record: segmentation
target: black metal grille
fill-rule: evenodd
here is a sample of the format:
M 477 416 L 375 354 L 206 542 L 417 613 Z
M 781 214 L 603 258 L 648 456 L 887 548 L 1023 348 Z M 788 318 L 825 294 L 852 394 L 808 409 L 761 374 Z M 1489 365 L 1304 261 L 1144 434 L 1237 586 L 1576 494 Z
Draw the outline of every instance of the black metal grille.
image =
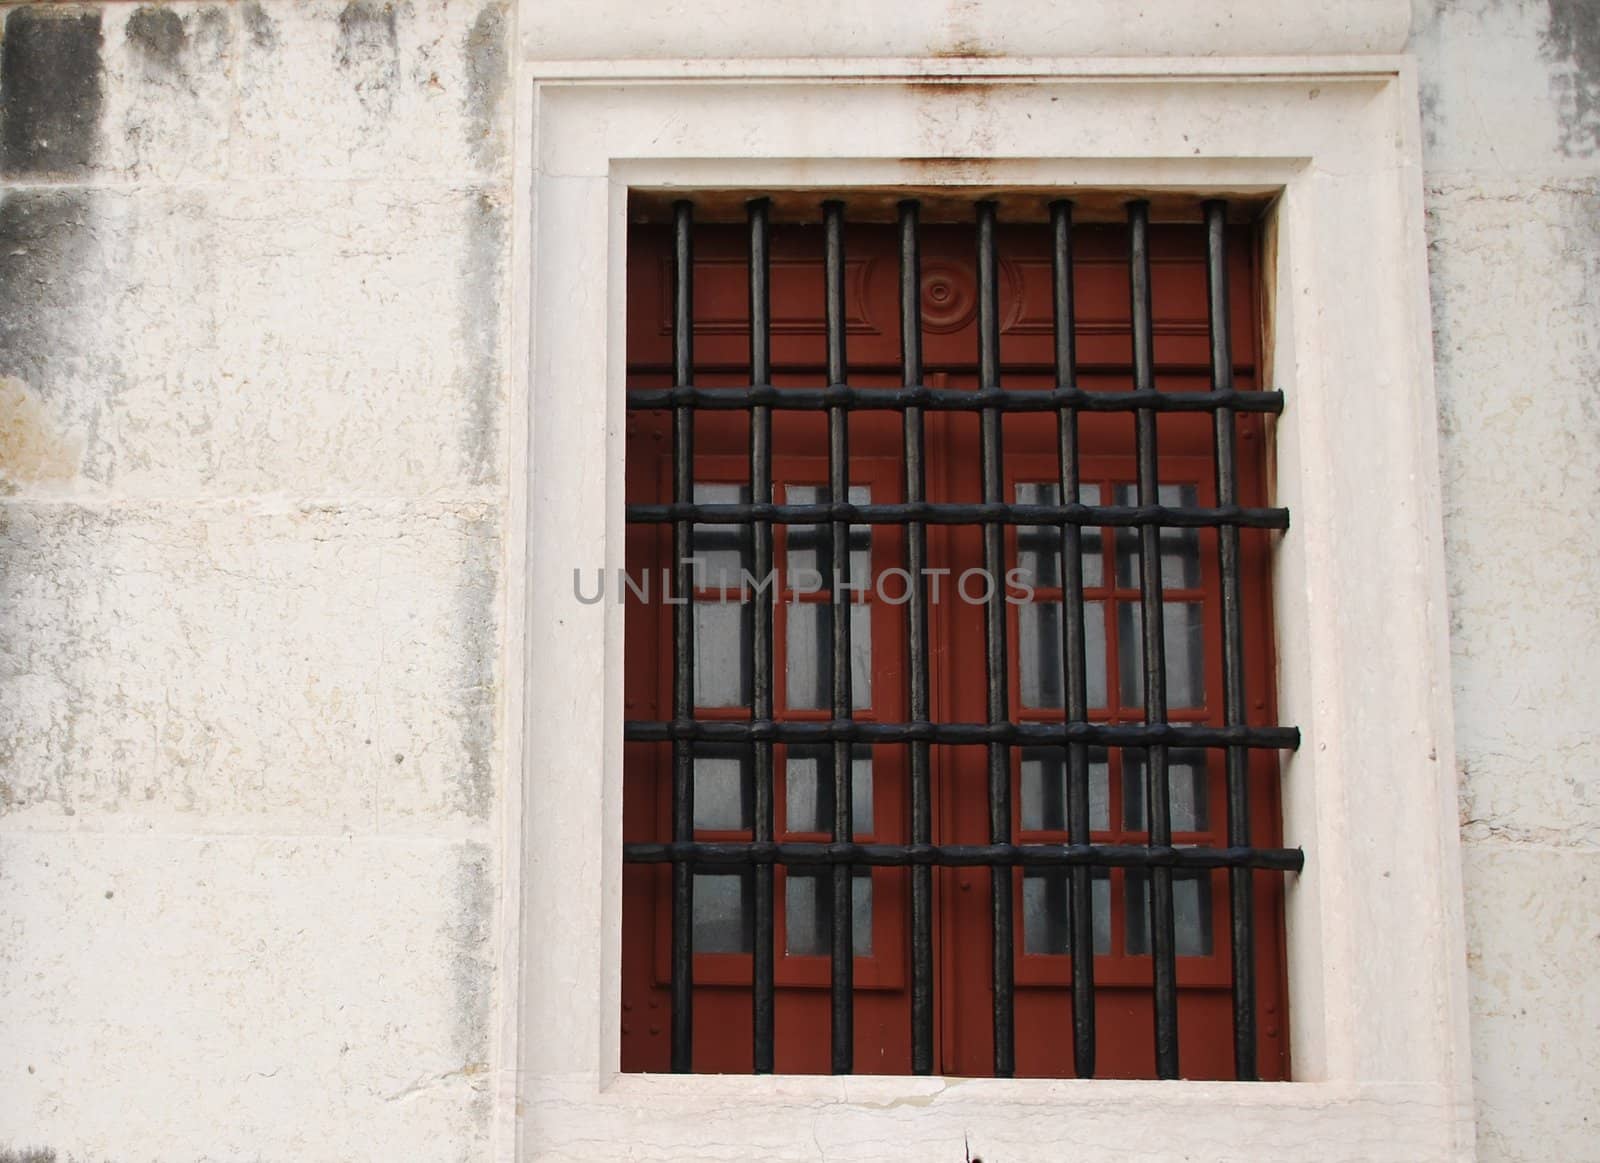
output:
M 625 861 L 671 864 L 671 1068 L 691 1071 L 694 873 L 697 866 L 747 870 L 753 878 L 753 1062 L 757 1074 L 774 1067 L 774 866 L 828 868 L 830 879 L 832 1070 L 853 1071 L 853 866 L 910 868 L 912 1069 L 922 1075 L 934 1071 L 932 867 L 1067 868 L 1070 878 L 1071 1018 L 1077 1076 L 1096 1074 L 1091 880 L 1096 869 L 1147 869 L 1158 1077 L 1178 1077 L 1178 1010 L 1173 882 L 1175 870 L 1228 869 L 1235 1070 L 1238 1079 L 1257 1078 L 1252 876 L 1257 871 L 1300 871 L 1300 850 L 1253 847 L 1250 835 L 1248 750 L 1296 748 L 1297 729 L 1246 723 L 1240 528 L 1287 530 L 1286 509 L 1240 507 L 1234 421 L 1240 413 L 1281 413 L 1281 392 L 1235 390 L 1227 320 L 1226 204 L 1205 202 L 1211 391 L 1165 393 L 1155 387 L 1148 203 L 1129 203 L 1133 390 L 1088 392 L 1077 386 L 1072 294 L 1072 203 L 1063 199 L 1050 205 L 1055 388 L 1009 392 L 1001 385 L 995 203 L 976 203 L 979 356 L 977 390 L 932 388 L 923 383 L 918 203 L 905 200 L 899 214 L 902 387 L 862 389 L 847 384 L 843 202 L 823 202 L 826 384 L 808 388 L 772 386 L 769 204 L 749 202 L 750 385 L 740 388 L 697 389 L 693 382 L 693 210 L 688 200 L 674 204 L 673 387 L 628 391 L 630 410 L 671 410 L 672 502 L 627 505 L 628 522 L 672 526 L 674 592 L 692 594 L 694 524 L 750 526 L 754 577 L 769 576 L 775 524 L 816 524 L 842 584 L 849 581 L 851 524 L 906 526 L 908 719 L 898 723 L 856 721 L 852 716 L 851 629 L 843 584 L 832 587 L 829 721 L 778 721 L 773 706 L 773 620 L 770 600 L 753 602 L 750 719 L 696 720 L 692 604 L 674 608 L 672 718 L 625 723 L 628 742 L 671 742 L 672 840 L 625 845 Z M 1065 722 L 1027 723 L 1010 719 L 1004 597 L 991 585 L 984 612 L 987 717 L 983 723 L 930 722 L 926 527 L 932 524 L 980 525 L 984 568 L 992 578 L 1005 572 L 1005 525 L 1055 526 L 1061 542 Z M 1210 528 L 1218 530 L 1224 693 L 1222 726 L 1168 723 L 1160 536 L 1163 528 Z M 1081 543 L 1083 526 L 1138 530 L 1144 724 L 1089 721 Z M 737 743 L 752 748 L 753 827 L 750 841 L 695 841 L 693 747 L 697 743 Z M 929 746 L 982 745 L 987 755 L 990 844 L 933 844 Z M 832 843 L 774 840 L 774 744 L 803 744 L 832 749 Z M 852 748 L 861 744 L 905 744 L 910 760 L 909 844 L 855 842 Z M 1227 847 L 1173 846 L 1169 751 L 1207 747 L 1226 749 Z M 1062 747 L 1067 759 L 1067 844 L 1012 842 L 1011 749 L 1020 745 Z M 1091 844 L 1089 747 L 1132 747 L 1145 751 L 1145 845 Z M 1158 496 L 1157 414 L 1205 412 L 1213 417 L 1217 504 L 1212 507 L 1163 505 Z M 749 504 L 696 503 L 693 496 L 694 413 L 711 409 L 749 411 Z M 1079 504 L 1079 415 L 1090 412 L 1131 412 L 1135 424 L 1136 504 Z M 772 496 L 772 410 L 826 412 L 829 482 L 821 504 L 776 504 Z M 1054 411 L 1058 428 L 1060 504 L 1007 503 L 1002 490 L 1002 415 Z M 930 504 L 925 498 L 924 413 L 937 410 L 978 412 L 981 502 Z M 869 408 L 903 414 L 904 503 L 850 503 L 848 413 Z M 1015 1068 L 1012 878 L 992 875 L 994 1073 L 1010 1077 Z

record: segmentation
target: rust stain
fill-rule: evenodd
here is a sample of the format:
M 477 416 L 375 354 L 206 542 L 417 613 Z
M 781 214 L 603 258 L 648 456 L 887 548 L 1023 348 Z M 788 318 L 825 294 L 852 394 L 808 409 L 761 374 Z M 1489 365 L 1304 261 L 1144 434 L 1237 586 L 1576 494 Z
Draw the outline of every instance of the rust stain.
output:
M 957 40 L 947 47 L 933 50 L 932 56 L 942 59 L 991 59 L 1000 57 L 1002 54 L 996 50 L 986 47 L 976 39 L 968 37 Z
M 14 377 L 0 376 L 0 484 L 18 485 L 22 483 L 70 479 L 79 473 L 83 456 L 83 444 L 61 432 L 38 395 L 23 381 Z

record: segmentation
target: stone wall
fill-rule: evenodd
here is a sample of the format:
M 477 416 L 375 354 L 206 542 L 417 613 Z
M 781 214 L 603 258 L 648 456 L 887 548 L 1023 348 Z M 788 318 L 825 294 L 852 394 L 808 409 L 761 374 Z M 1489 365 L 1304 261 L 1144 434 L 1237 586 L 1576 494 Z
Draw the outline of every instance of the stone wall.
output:
M 510 197 L 509 15 L 503 2 L 37 6 L 6 9 L 0 87 L 0 821 L 0 1154 L 47 1147 L 64 1160 L 298 1159 L 455 1160 L 489 1155 L 497 759 Z
M 1600 750 L 1600 406 L 1600 6 L 1586 0 L 1423 2 L 1414 14 L 1412 46 L 1421 67 L 1435 348 L 1448 557 L 1479 1153 L 1485 1160 L 1600 1160 L 1600 1042 Z

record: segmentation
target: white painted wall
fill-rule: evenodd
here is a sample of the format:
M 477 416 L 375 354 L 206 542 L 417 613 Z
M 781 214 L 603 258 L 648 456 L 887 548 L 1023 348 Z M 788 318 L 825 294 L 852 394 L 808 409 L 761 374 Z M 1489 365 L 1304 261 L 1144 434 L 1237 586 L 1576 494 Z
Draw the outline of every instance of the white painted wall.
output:
M 505 0 L 275 3 L 8 7 L 0 102 L 0 390 L 0 1161 L 34 1146 L 82 1161 L 488 1159 L 495 1151 L 494 1032 L 503 1027 L 493 953 L 503 874 L 496 812 L 503 789 L 502 544 L 506 532 L 513 45 L 539 35 L 542 0 L 519 34 Z M 1586 0 L 1417 0 L 1410 43 L 1421 69 L 1466 887 L 1479 1157 L 1489 1160 L 1599 1160 L 1600 1025 L 1600 694 L 1600 470 L 1600 30 Z M 1153 45 L 1126 40 L 1089 5 L 1043 34 L 1047 51 L 1254 53 L 1399 48 L 1393 3 L 1360 0 L 1297 20 L 1265 2 L 1225 4 L 1220 29 L 1196 30 L 1197 5 L 1146 4 Z M 1011 49 L 990 2 L 952 6 L 943 20 L 878 21 L 879 47 L 815 42 L 815 55 Z M 99 17 L 97 84 L 39 114 L 24 75 L 45 65 L 46 88 L 72 90 L 60 59 L 39 56 L 37 20 Z M 549 55 L 650 54 L 655 17 L 589 5 L 582 36 Z

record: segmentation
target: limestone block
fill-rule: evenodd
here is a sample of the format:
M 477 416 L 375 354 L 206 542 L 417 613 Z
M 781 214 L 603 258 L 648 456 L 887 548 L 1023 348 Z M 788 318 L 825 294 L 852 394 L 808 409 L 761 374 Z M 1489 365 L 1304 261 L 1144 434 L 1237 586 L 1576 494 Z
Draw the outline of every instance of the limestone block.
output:
M 8 626 L 0 641 L 0 813 L 12 826 L 193 829 L 208 828 L 356 833 L 474 824 L 487 818 L 493 799 L 499 567 L 498 512 L 489 506 L 163 505 L 92 507 L 12 502 L 0 506 L 0 601 Z
M 486 1156 L 493 862 L 482 845 L 428 840 L 195 836 L 30 835 L 0 832 L 0 1123 L 0 1149 L 49 1148 L 56 1158 L 151 1163 L 158 1160 L 449 1161 Z
M 506 392 L 508 208 L 501 190 L 422 183 L 412 185 L 292 183 L 277 186 L 23 189 L 0 195 L 0 289 L 9 307 L 0 322 L 0 375 L 17 378 L 40 403 L 41 440 L 80 451 L 44 475 L 0 463 L 0 490 L 75 496 L 230 496 L 283 490 L 300 495 L 410 496 L 467 490 L 498 481 L 504 462 L 502 416 Z
M 1468 837 L 1490 834 L 1552 843 L 1600 841 L 1600 695 L 1592 676 L 1600 648 L 1600 582 L 1599 475 L 1600 409 L 1593 372 L 1600 327 L 1594 308 L 1600 277 L 1600 185 L 1582 181 L 1563 184 L 1503 183 L 1434 186 L 1429 195 L 1430 271 L 1433 293 L 1458 747 L 1463 773 L 1463 810 Z
M 1490 841 L 1465 845 L 1464 858 L 1471 992 L 1471 1024 L 1478 1119 L 1478 1157 L 1485 1163 L 1530 1163 L 1550 1159 L 1585 1161 L 1600 1159 L 1600 1129 L 1593 1099 L 1600 1080 L 1600 1049 L 1591 1033 L 1600 1027 L 1600 991 L 1596 991 L 1593 970 L 1600 945 L 1600 851 L 1563 850 Z
M 411 180 L 427 176 L 454 180 L 505 172 L 509 165 L 509 19 L 506 0 L 391 2 L 387 0 L 280 0 L 240 5 L 237 123 L 230 166 L 237 177 L 396 175 Z

